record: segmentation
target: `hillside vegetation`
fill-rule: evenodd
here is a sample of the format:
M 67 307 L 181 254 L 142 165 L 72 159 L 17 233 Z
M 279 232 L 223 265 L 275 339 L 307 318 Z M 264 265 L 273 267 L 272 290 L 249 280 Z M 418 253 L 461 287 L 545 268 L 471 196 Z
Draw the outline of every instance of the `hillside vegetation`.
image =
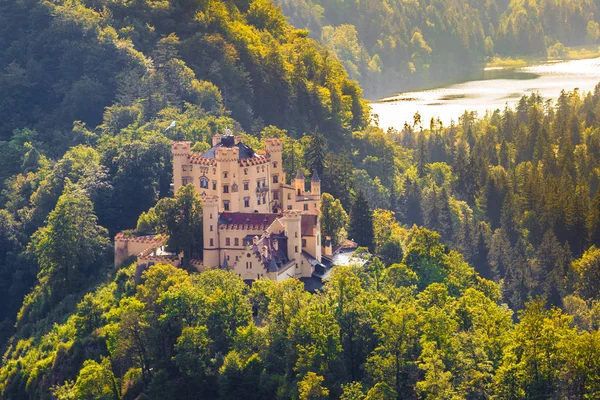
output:
M 279 9 L 268 1 L 172 0 L 0 1 L 0 207 L 0 346 L 4 353 L 0 370 L 0 399 L 157 399 L 170 398 L 391 399 L 532 399 L 559 398 L 592 399 L 599 398 L 600 249 L 600 85 L 593 93 L 565 92 L 555 101 L 543 101 L 538 94 L 523 97 L 515 109 L 495 110 L 482 117 L 466 112 L 450 127 L 415 116 L 413 123 L 385 132 L 369 123 L 369 110 L 359 88 L 334 54 L 308 37 L 308 32 L 290 27 Z M 198 151 L 208 148 L 211 136 L 229 127 L 255 149 L 260 149 L 259 138 L 280 137 L 283 143 L 283 165 L 289 180 L 300 167 L 307 175 L 314 170 L 322 177 L 322 236 L 332 236 L 335 245 L 350 237 L 360 243 L 360 255 L 374 254 L 368 266 L 336 268 L 321 293 L 307 294 L 299 281 L 258 281 L 251 288 L 228 271 L 212 270 L 202 275 L 164 265 L 153 266 L 136 282 L 134 265 L 117 270 L 112 264 L 110 237 L 122 229 L 167 233 L 169 250 L 189 253 L 201 239 L 192 232 L 201 224 L 199 195 L 189 186 L 172 195 L 171 141 L 188 139 Z M 406 7 L 416 7 L 417 2 L 401 2 Z
M 393 0 L 277 0 L 293 25 L 310 30 L 312 36 L 334 52 L 342 61 L 351 77 L 359 80 L 369 98 L 374 98 L 468 77 L 491 57 L 547 57 L 558 58 L 568 56 L 566 46 L 589 46 L 596 50 L 600 36 L 600 2 L 592 0 L 512 0 L 423 0 L 415 1 Z

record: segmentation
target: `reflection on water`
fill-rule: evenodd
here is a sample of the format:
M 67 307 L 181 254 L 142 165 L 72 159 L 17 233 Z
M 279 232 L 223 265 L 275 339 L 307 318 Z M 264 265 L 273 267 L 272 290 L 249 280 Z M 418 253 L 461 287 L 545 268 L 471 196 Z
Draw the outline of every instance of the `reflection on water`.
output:
M 569 91 L 577 88 L 585 92 L 593 90 L 600 81 L 600 58 L 595 59 L 560 62 L 552 62 L 516 69 L 489 68 L 479 72 L 468 81 L 436 89 L 405 93 L 390 97 L 371 104 L 373 110 L 379 117 L 379 123 L 382 128 L 394 127 L 400 130 L 406 121 L 412 122 L 413 116 L 417 111 L 421 114 L 423 123 L 427 127 L 432 117 L 440 118 L 445 125 L 449 125 L 451 120 L 457 121 L 459 116 L 466 110 L 475 111 L 481 116 L 488 110 L 503 109 L 506 104 L 513 107 L 523 95 L 538 91 L 544 99 L 556 99 L 562 89 Z

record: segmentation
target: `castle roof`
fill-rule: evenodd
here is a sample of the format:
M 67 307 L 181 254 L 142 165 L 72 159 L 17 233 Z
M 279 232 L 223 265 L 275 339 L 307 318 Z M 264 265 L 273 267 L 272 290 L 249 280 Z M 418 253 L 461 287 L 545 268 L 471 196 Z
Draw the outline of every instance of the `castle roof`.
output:
M 305 178 L 304 174 L 303 173 L 301 168 L 299 168 L 296 176 L 295 179 L 300 179 L 304 180 Z
M 201 158 L 210 159 L 214 159 L 216 155 L 216 150 L 219 148 L 230 148 L 237 147 L 239 150 L 239 160 L 251 158 L 258 157 L 258 154 L 250 147 L 242 142 L 235 143 L 235 137 L 231 135 L 226 135 L 221 138 L 221 142 L 211 148 L 207 151 L 201 155 Z
M 314 170 L 313 173 L 311 181 L 314 182 L 320 182 L 320 179 L 318 175 L 317 170 Z
M 315 236 L 315 227 L 317 226 L 317 222 L 318 216 L 316 215 L 311 215 L 303 214 L 301 217 L 301 236 L 308 236 L 310 237 Z
M 242 225 L 265 226 L 269 226 L 278 218 L 278 214 L 264 213 L 245 213 L 234 212 L 230 213 L 221 213 L 219 216 L 219 224 L 226 225 Z

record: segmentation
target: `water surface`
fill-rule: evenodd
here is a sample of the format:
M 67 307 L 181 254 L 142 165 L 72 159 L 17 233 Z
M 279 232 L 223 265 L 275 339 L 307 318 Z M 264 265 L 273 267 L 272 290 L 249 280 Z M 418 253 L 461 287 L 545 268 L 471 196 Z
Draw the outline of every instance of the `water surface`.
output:
M 550 62 L 516 69 L 490 68 L 480 72 L 470 80 L 435 89 L 403 93 L 372 103 L 373 112 L 379 116 L 379 125 L 384 129 L 391 127 L 401 129 L 406 121 L 412 124 L 414 114 L 418 111 L 422 115 L 423 127 L 428 128 L 430 119 L 439 117 L 447 127 L 453 119 L 456 123 L 465 110 L 477 112 L 479 116 L 484 116 L 487 110 L 504 109 L 505 105 L 514 106 L 523 95 L 538 91 L 544 99 L 556 99 L 562 89 L 569 91 L 576 89 L 586 92 L 592 91 L 600 81 L 600 58 L 593 59 L 558 62 Z

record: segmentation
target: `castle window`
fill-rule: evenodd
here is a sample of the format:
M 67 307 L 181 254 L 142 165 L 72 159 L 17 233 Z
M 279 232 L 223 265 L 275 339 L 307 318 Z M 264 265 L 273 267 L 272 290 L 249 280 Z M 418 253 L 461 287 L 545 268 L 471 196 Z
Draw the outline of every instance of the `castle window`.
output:
M 302 239 L 302 246 L 304 249 L 307 245 L 307 241 L 306 239 Z
M 261 167 L 257 166 L 257 172 L 260 173 L 260 168 Z
M 214 181 L 212 183 L 212 190 L 217 190 L 217 183 L 218 182 Z
M 202 177 L 200 180 L 200 187 L 203 188 L 208 188 L 209 186 L 209 181 L 206 177 Z
M 225 211 L 229 211 L 230 209 L 230 202 L 228 200 L 224 200 L 223 203 L 224 212 Z
M 229 193 L 229 185 L 223 185 L 223 193 Z
M 265 170 L 265 168 L 263 165 L 262 167 L 262 172 L 266 171 Z
M 298 246 L 295 246 L 295 252 L 298 253 Z
M 262 179 L 262 187 L 266 187 L 266 179 Z
M 287 208 L 288 210 L 292 210 L 292 205 L 288 205 Z
M 266 198 L 266 194 L 263 194 L 262 199 L 263 204 L 266 204 L 267 203 Z
M 229 237 L 228 236 L 225 240 L 225 242 L 226 246 L 230 246 L 231 245 L 231 241 Z
M 257 188 L 260 188 L 261 184 L 260 180 L 257 180 Z
M 213 247 L 214 245 L 214 240 L 212 237 L 210 240 L 210 246 Z
M 279 200 L 279 195 L 278 197 L 279 192 L 277 191 L 273 191 L 273 199 L 275 200 Z
M 304 204 L 304 210 L 307 211 L 308 211 L 309 207 L 309 205 L 308 204 Z
M 248 170 L 246 167 L 244 170 L 244 175 L 248 175 Z
M 275 160 L 273 163 L 273 168 L 277 168 L 278 164 Z
M 291 200 L 291 193 L 288 193 L 287 198 L 289 200 Z
M 261 203 L 261 197 L 259 194 L 257 197 L 257 205 L 260 205 Z
M 213 230 L 213 225 L 210 225 L 209 229 L 210 228 L 209 230 L 212 232 Z
M 239 246 L 239 238 L 234 238 L 234 244 L 235 246 Z M 236 257 L 236 262 L 237 260 L 237 255 Z
M 273 175 L 272 179 L 273 183 L 273 184 L 277 184 L 278 182 L 278 175 Z
M 234 193 L 238 192 L 238 185 L 234 183 L 232 186 L 232 192 Z
M 223 173 L 223 178 L 228 178 L 228 172 L 226 171 L 224 172 Z
M 187 171 L 187 166 L 185 165 L 183 165 L 182 168 L 183 171 Z
M 295 238 L 298 238 L 298 233 L 296 230 L 295 234 Z
M 244 189 L 245 191 L 249 190 L 249 183 L 250 182 L 246 181 L 244 182 L 243 183 Z
M 250 208 L 250 197 L 245 197 L 244 200 L 244 207 L 248 208 L 249 206 Z

